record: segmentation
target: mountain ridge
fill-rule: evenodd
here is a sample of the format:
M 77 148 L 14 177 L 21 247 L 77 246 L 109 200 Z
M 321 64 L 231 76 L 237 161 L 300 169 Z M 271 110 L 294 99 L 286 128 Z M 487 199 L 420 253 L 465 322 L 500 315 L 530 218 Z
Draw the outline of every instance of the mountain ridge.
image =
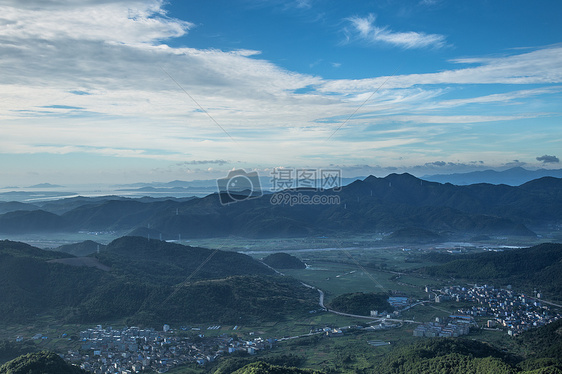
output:
M 463 173 L 441 174 L 425 175 L 420 178 L 430 181 L 445 183 L 450 183 L 458 185 L 466 185 L 479 183 L 504 184 L 514 186 L 518 186 L 532 180 L 544 177 L 553 177 L 562 178 L 562 169 L 545 169 L 529 170 L 522 167 L 514 167 L 508 169 L 499 171 L 490 169 L 486 170 Z
M 223 206 L 217 193 L 202 198 L 180 199 L 102 199 L 95 201 L 70 200 L 63 202 L 66 207 L 59 215 L 41 210 L 8 212 L 0 215 L 0 231 L 6 233 L 13 231 L 28 233 L 36 231 L 69 232 L 82 230 L 95 231 L 114 231 L 167 239 L 240 236 L 260 238 L 279 237 L 305 237 L 315 235 L 346 235 L 388 232 L 409 228 L 428 230 L 438 234 L 446 232 L 450 234 L 535 236 L 534 229 L 557 223 L 562 217 L 562 179 L 550 177 L 540 178 L 516 187 L 481 183 L 465 186 L 426 181 L 406 173 L 389 175 L 382 178 L 371 176 L 345 186 L 339 191 L 330 190 L 314 191 L 303 189 L 282 191 L 279 195 L 266 195 Z M 334 199 L 335 204 L 312 204 L 298 203 L 305 198 Z M 56 210 L 56 203 L 51 203 L 50 210 Z

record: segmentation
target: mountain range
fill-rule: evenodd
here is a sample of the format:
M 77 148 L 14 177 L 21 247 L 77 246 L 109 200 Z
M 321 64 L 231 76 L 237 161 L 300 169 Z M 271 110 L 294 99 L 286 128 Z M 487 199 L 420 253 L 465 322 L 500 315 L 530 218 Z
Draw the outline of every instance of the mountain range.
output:
M 261 238 L 276 237 L 302 237 L 318 235 L 330 236 L 351 234 L 386 233 L 404 229 L 424 230 L 426 237 L 432 237 L 432 232 L 446 237 L 471 234 L 535 236 L 535 231 L 559 224 L 562 219 L 562 179 L 551 177 L 540 178 L 517 186 L 478 184 L 463 186 L 424 181 L 409 174 L 391 174 L 383 178 L 371 176 L 345 186 L 339 191 L 329 190 L 321 191 L 301 190 L 285 191 L 278 195 L 265 195 L 258 198 L 245 199 L 242 195 L 237 203 L 221 205 L 221 196 L 214 194 L 201 198 L 167 199 L 145 198 L 135 199 L 119 197 L 91 198 L 79 197 L 32 205 L 10 202 L 0 204 L 0 231 L 6 234 L 24 234 L 40 232 L 113 231 L 166 239 L 191 238 L 236 236 Z M 335 200 L 328 204 L 303 204 L 304 199 L 314 199 Z
M 546 177 L 553 177 L 562 178 L 562 169 L 544 169 L 530 170 L 519 167 L 514 167 L 502 171 L 490 170 L 477 171 L 465 173 L 426 175 L 421 178 L 425 180 L 443 183 L 449 183 L 457 185 L 466 185 L 478 183 L 503 184 L 514 186 L 520 185 L 535 179 Z

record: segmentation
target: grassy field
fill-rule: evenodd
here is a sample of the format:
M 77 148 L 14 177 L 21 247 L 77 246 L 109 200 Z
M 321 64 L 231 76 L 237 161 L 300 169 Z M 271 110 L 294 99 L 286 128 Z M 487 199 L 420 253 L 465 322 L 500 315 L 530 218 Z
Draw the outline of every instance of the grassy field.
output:
M 419 298 L 424 297 L 423 285 L 427 283 L 426 279 L 418 278 L 410 276 L 405 280 L 395 274 L 390 272 L 364 268 L 360 268 L 356 265 L 352 264 L 341 264 L 329 262 L 319 262 L 313 264 L 310 268 L 299 270 L 285 270 L 284 274 L 295 278 L 321 289 L 325 292 L 327 301 L 341 294 L 352 292 L 382 292 L 397 291 L 412 297 Z

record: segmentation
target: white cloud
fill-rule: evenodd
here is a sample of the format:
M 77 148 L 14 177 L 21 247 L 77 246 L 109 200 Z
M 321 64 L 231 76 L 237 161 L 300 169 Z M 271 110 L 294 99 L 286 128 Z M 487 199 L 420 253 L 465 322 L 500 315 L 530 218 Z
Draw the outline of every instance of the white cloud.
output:
M 0 5 L 0 12 L 5 23 L 0 29 L 0 37 L 5 37 L 23 40 L 32 38 L 45 41 L 64 40 L 91 40 L 129 44 L 142 43 L 153 43 L 157 41 L 184 35 L 193 25 L 192 23 L 167 17 L 162 8 L 162 0 L 126 2 L 117 1 L 95 2 L 64 1 L 50 2 L 34 2 L 33 6 L 26 2 L 13 2 L 9 5 Z
M 503 103 L 512 102 L 515 100 L 546 94 L 562 92 L 562 86 L 556 86 L 554 87 L 548 87 L 526 90 L 519 90 L 511 92 L 499 94 L 494 94 L 464 99 L 443 100 L 433 107 L 451 107 L 469 104 L 498 103 Z
M 375 16 L 371 14 L 366 17 L 352 17 L 348 19 L 353 29 L 352 30 L 357 37 L 370 43 L 378 43 L 390 45 L 406 49 L 429 48 L 427 47 L 438 48 L 445 46 L 445 36 L 437 34 L 428 34 L 421 32 L 416 32 L 412 31 L 406 32 L 397 32 L 393 31 L 387 26 L 380 27 L 375 25 Z
M 474 67 L 444 71 L 436 73 L 398 75 L 389 77 L 385 76 L 367 79 L 346 80 L 344 79 L 328 81 L 318 88 L 322 92 L 352 93 L 373 91 L 382 86 L 386 89 L 405 88 L 422 85 L 469 84 L 549 84 L 562 83 L 562 45 L 557 45 L 535 51 L 503 57 L 488 58 L 476 60 L 482 65 Z
M 191 160 L 239 160 L 241 164 L 265 168 L 269 165 L 325 164 L 329 160 L 364 163 L 373 158 L 388 163 L 397 161 L 406 146 L 417 158 L 435 138 L 444 143 L 450 128 L 539 117 L 541 112 L 508 115 L 423 112 L 432 109 L 445 109 L 466 104 L 499 103 L 560 92 L 560 87 L 543 87 L 460 99 L 437 101 L 453 84 L 522 83 L 554 83 L 562 81 L 562 47 L 558 46 L 502 57 L 454 60 L 479 65 L 434 73 L 352 80 L 338 79 L 330 80 L 286 70 L 260 57 L 260 51 L 242 49 L 235 51 L 171 47 L 165 43 L 172 38 L 186 34 L 194 27 L 192 23 L 167 17 L 162 1 L 3 1 L 0 7 L 0 118 L 2 122 L 1 153 L 24 154 L 40 153 L 63 154 L 85 153 L 94 155 L 176 162 Z M 387 42 L 405 48 L 409 45 L 438 47 L 438 36 L 392 32 L 384 29 L 376 32 Z M 165 73 L 169 73 L 236 141 L 225 135 Z M 364 107 L 329 141 L 325 141 L 341 123 L 363 103 Z M 441 151 L 426 156 L 427 162 L 448 158 Z M 367 35 L 373 34 L 374 20 L 360 25 Z M 510 154 L 506 160 L 517 158 Z M 382 85 L 375 95 L 370 94 Z

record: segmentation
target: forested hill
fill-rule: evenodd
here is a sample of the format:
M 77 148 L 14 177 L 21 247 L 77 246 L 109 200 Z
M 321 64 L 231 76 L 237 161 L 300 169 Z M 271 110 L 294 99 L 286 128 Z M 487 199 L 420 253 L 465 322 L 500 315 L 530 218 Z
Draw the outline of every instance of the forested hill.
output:
M 110 266 L 113 273 L 149 282 L 171 285 L 182 283 L 188 276 L 190 280 L 213 279 L 239 275 L 273 275 L 274 271 L 249 256 L 235 252 L 208 249 L 189 246 L 157 240 L 150 240 L 140 237 L 131 237 L 127 236 L 115 240 L 109 244 L 101 251 L 92 255 L 105 265 Z
M 533 229 L 560 222 L 562 209 L 562 179 L 546 177 L 517 186 L 481 184 L 462 186 L 424 181 L 408 174 L 391 174 L 383 178 L 371 176 L 345 186 L 339 191 L 330 190 L 320 191 L 286 191 L 288 199 L 280 198 L 272 202 L 270 194 L 228 205 L 222 205 L 217 194 L 187 200 L 169 199 L 129 199 L 116 197 L 100 198 L 91 201 L 85 198 L 50 202 L 41 206 L 23 207 L 19 204 L 6 205 L 3 209 L 20 209 L 0 214 L 0 233 L 73 232 L 80 230 L 129 232 L 165 239 L 235 236 L 254 237 L 301 237 L 313 235 L 353 234 L 357 233 L 392 232 L 407 228 L 414 228 L 436 233 L 535 236 Z M 290 204 L 295 196 L 313 196 L 335 199 L 327 204 Z
M 51 316 L 62 322 L 98 323 L 109 320 L 125 319 L 132 324 L 157 324 L 177 322 L 196 323 L 209 322 L 222 323 L 231 322 L 236 323 L 266 320 L 282 320 L 286 314 L 306 313 L 317 305 L 317 293 L 305 287 L 292 278 L 269 276 L 275 272 L 264 265 L 243 254 L 187 247 L 182 245 L 126 236 L 113 242 L 88 262 L 97 261 L 106 266 L 94 267 L 80 266 L 80 259 L 67 254 L 42 250 L 22 243 L 6 241 L 0 242 L 0 310 L 4 322 L 28 322 L 45 315 Z
M 306 264 L 296 257 L 292 255 L 285 253 L 273 253 L 264 258 L 263 261 L 266 264 L 276 269 L 302 269 L 306 268 Z
M 58 355 L 52 352 L 39 352 L 25 355 L 16 358 L 0 366 L 0 374 L 87 374 L 88 372 L 66 362 Z
M 438 257 L 439 262 L 444 260 L 444 264 L 425 268 L 420 271 L 432 276 L 443 277 L 451 277 L 475 281 L 498 282 L 504 284 L 514 284 L 525 287 L 535 288 L 562 300 L 562 244 L 552 243 L 547 243 L 527 248 L 508 250 L 501 252 L 490 252 L 470 255 Z

